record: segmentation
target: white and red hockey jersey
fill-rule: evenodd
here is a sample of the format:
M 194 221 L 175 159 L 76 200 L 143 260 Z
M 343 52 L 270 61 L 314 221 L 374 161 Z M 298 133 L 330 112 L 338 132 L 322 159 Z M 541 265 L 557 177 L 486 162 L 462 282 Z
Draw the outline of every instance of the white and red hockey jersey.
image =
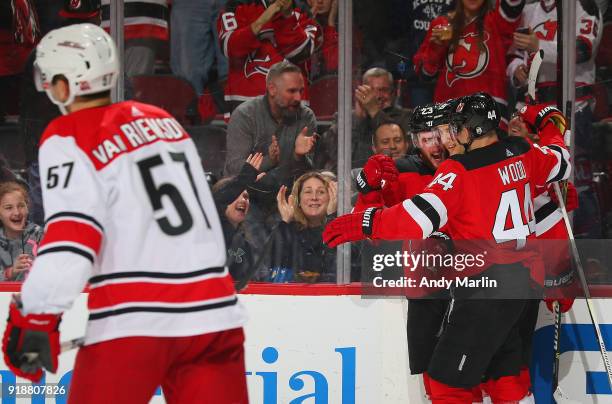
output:
M 522 15 L 521 27 L 530 28 L 539 39 L 539 46 L 544 52 L 544 57 L 539 71 L 536 96 L 540 103 L 551 103 L 556 104 L 557 88 L 557 32 L 558 28 L 557 13 L 554 0 L 542 0 L 531 4 L 526 5 Z M 576 87 L 576 99 L 579 103 L 594 98 L 591 86 L 595 80 L 595 60 L 602 33 L 603 25 L 601 15 L 594 0 L 580 0 L 575 2 L 576 12 L 576 45 L 577 49 L 575 73 Z M 510 60 L 507 69 L 507 75 L 515 86 L 517 84 L 512 79 L 517 68 L 523 64 L 528 65 L 529 56 L 526 52 L 511 48 L 509 52 Z
M 25 313 L 59 313 L 67 310 L 89 281 L 89 318 L 86 336 L 86 344 L 130 336 L 189 336 L 241 327 L 246 316 L 235 294 L 232 280 L 225 265 L 226 255 L 223 235 L 216 209 L 193 141 L 175 119 L 159 108 L 131 101 L 87 109 L 62 116 L 51 122 L 41 138 L 39 157 L 45 216 L 45 234 L 32 270 L 21 290 Z
M 438 76 L 434 94 L 434 102 L 442 102 L 452 98 L 468 95 L 480 91 L 486 92 L 494 98 L 502 112 L 502 122 L 506 126 L 507 92 L 505 79 L 506 69 L 506 54 L 511 44 L 513 33 L 519 22 L 521 12 L 524 5 L 524 0 L 498 0 L 495 10 L 488 12 L 484 18 L 484 24 L 482 44 L 478 45 L 477 21 L 473 20 L 462 31 L 457 47 L 453 51 L 449 50 L 449 44 L 438 45 L 430 41 L 433 28 L 449 24 L 449 17 L 445 15 L 435 18 L 431 23 L 425 38 L 413 59 L 414 66 L 417 73 L 429 76 Z
M 167 41 L 169 37 L 168 32 L 169 11 L 168 6 L 168 0 L 124 0 L 124 36 L 126 40 L 131 39 L 151 38 L 163 41 Z M 110 32 L 110 4 L 111 0 L 102 0 L 102 21 L 101 26 L 108 32 Z
M 229 69 L 224 98 L 228 101 L 245 101 L 264 94 L 266 90 L 266 76 L 271 66 L 285 59 L 289 60 L 302 68 L 306 88 L 303 99 L 308 100 L 307 86 L 309 58 L 322 41 L 322 32 L 318 24 L 296 7 L 288 18 L 278 14 L 255 35 L 251 29 L 251 24 L 265 11 L 267 4 L 265 0 L 228 0 L 224 12 L 220 14 L 217 23 L 220 45 L 224 54 L 228 59 Z

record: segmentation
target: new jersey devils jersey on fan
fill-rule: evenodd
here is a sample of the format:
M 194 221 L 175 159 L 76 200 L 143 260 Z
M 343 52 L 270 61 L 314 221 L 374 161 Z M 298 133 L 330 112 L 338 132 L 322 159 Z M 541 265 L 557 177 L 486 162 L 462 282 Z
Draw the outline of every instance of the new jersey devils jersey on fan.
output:
M 226 3 L 225 11 L 219 15 L 217 26 L 221 48 L 228 59 L 229 69 L 224 98 L 229 101 L 244 101 L 266 93 L 266 76 L 271 66 L 285 59 L 289 60 L 299 65 L 302 69 L 306 86 L 308 77 L 307 60 L 322 40 L 321 28 L 302 11 L 296 7 L 287 18 L 278 13 L 256 36 L 250 26 L 265 10 L 265 1 L 255 0 L 231 0 Z M 307 89 L 305 89 L 305 99 L 307 99 Z
M 52 121 L 41 138 L 39 157 L 45 216 L 45 234 L 32 270 L 22 289 L 25 313 L 58 313 L 68 310 L 88 281 L 90 285 L 88 305 L 90 312 L 86 336 L 87 344 L 129 336 L 189 336 L 240 327 L 245 316 L 235 294 L 231 278 L 225 265 L 226 253 L 220 222 L 193 142 L 176 120 L 160 108 L 129 101 L 75 112 Z
M 434 102 L 442 102 L 452 98 L 468 95 L 480 91 L 490 94 L 498 104 L 504 118 L 507 107 L 507 92 L 505 79 L 506 69 L 506 53 L 511 44 L 513 33 L 518 24 L 524 0 L 499 0 L 496 9 L 485 16 L 482 44 L 478 45 L 477 25 L 474 20 L 464 28 L 456 48 L 452 52 L 447 45 L 438 45 L 430 41 L 433 28 L 449 24 L 449 16 L 439 16 L 431 22 L 428 32 L 413 60 L 416 71 L 429 76 L 438 75 L 434 96 Z M 503 117 L 502 121 L 507 123 Z
M 453 156 L 443 162 L 437 170 L 433 180 L 423 192 L 391 208 L 382 211 L 371 237 L 389 240 L 425 238 L 444 225 L 453 240 L 462 240 L 461 249 L 474 254 L 482 254 L 484 250 L 488 250 L 487 262 L 491 264 L 507 264 L 534 260 L 537 256 L 536 250 L 526 245 L 527 239 L 532 238 L 535 231 L 533 200 L 535 186 L 566 179 L 570 174 L 569 155 L 560 138 L 548 147 L 531 146 L 523 139 L 509 137 L 486 147 L 476 149 L 466 154 Z M 543 283 L 542 274 L 539 270 L 534 276 L 538 282 Z
M 539 39 L 539 48 L 544 50 L 544 57 L 538 75 L 538 101 L 556 103 L 556 93 L 554 89 L 557 85 L 557 32 L 558 28 L 557 13 L 554 1 L 548 0 L 544 2 L 539 1 L 525 6 L 520 26 L 530 28 Z M 575 78 L 578 89 L 594 83 L 595 77 L 595 59 L 602 33 L 603 25 L 600 12 L 593 0 L 584 0 L 585 3 L 590 3 L 589 12 L 585 11 L 582 1 L 575 1 L 576 13 L 577 62 L 575 69 Z M 521 65 L 527 63 L 529 57 L 526 52 L 511 48 L 510 53 L 511 61 L 508 66 L 508 76 L 513 77 L 516 69 Z M 582 101 L 592 97 L 592 92 L 577 90 L 576 99 Z M 546 94 L 543 92 L 549 90 Z
M 125 0 L 124 11 L 125 39 L 148 38 L 154 38 L 163 41 L 168 41 L 168 27 L 169 13 L 167 0 Z M 110 4 L 111 0 L 102 0 L 102 21 L 101 26 L 108 32 L 110 32 L 111 17 L 110 10 Z

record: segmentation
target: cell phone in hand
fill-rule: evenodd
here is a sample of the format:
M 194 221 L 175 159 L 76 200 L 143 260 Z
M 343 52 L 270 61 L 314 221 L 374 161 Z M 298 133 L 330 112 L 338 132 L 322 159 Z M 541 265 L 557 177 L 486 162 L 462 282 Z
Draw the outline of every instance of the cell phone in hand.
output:
M 523 27 L 521 28 L 517 28 L 515 32 L 517 33 L 524 34 L 528 34 L 530 33 L 530 29 L 527 27 Z

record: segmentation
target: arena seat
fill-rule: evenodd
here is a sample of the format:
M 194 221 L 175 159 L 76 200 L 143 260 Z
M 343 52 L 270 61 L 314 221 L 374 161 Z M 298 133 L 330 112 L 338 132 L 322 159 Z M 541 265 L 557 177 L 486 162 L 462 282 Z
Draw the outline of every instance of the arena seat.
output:
M 194 125 L 199 123 L 200 119 L 198 112 L 198 98 L 192 85 L 186 80 L 180 77 L 172 75 L 139 75 L 132 77 L 133 93 L 133 100 L 151 104 L 162 108 L 171 114 L 183 125 Z
M 192 138 L 197 148 L 199 154 L 202 161 L 202 165 L 205 171 L 213 173 L 217 178 L 221 179 L 227 151 L 226 144 L 226 130 L 221 127 L 213 125 L 199 125 L 185 128 Z
M 310 107 L 315 114 L 317 120 L 328 121 L 332 119 L 338 107 L 338 77 L 335 75 L 329 75 L 316 80 L 309 86 L 310 101 Z

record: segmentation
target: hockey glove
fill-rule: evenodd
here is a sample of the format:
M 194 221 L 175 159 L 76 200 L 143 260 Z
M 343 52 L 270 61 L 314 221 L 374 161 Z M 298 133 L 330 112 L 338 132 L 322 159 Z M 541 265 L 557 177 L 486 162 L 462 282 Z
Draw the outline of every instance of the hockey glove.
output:
M 7 325 L 3 338 L 2 349 L 6 366 L 16 375 L 35 382 L 40 381 L 43 375 L 43 368 L 51 372 L 56 372 L 58 365 L 58 356 L 60 351 L 59 334 L 59 324 L 61 320 L 61 315 L 55 314 L 31 314 L 24 316 L 20 309 L 21 303 L 15 300 L 10 304 Z
M 557 128 L 562 135 L 564 133 L 567 125 L 566 119 L 559 109 L 551 105 L 541 104 L 536 104 L 534 105 L 525 105 L 519 112 L 520 115 L 529 128 L 532 133 L 538 133 L 551 121 Z
M 573 183 L 567 181 L 567 185 L 565 201 L 566 212 L 570 212 L 574 210 L 578 207 L 578 196 L 576 188 Z M 556 193 L 552 187 L 549 187 L 549 194 L 552 200 L 555 204 L 559 205 Z
M 370 157 L 363 168 L 358 175 L 356 181 L 357 190 L 361 193 L 368 193 L 382 188 L 385 182 L 396 181 L 398 177 L 399 173 L 394 161 L 391 157 L 381 154 L 377 154 Z
M 345 214 L 335 219 L 327 225 L 323 233 L 323 240 L 328 246 L 332 248 L 346 242 L 363 240 L 372 234 L 374 228 L 377 211 L 381 209 L 372 207 L 362 212 Z
M 545 302 L 547 307 L 550 312 L 554 313 L 553 305 L 556 300 L 559 304 L 559 309 L 561 313 L 564 313 L 570 310 L 572 307 L 575 299 L 573 298 L 562 298 L 558 299 L 545 299 Z

